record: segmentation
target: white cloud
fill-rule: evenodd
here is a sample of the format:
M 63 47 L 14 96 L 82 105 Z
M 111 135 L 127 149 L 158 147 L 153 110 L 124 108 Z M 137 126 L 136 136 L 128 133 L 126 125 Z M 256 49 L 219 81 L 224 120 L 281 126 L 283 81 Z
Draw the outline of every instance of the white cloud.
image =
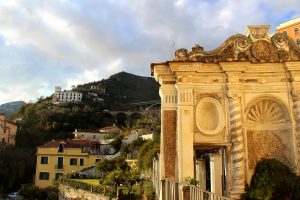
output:
M 124 0 L 120 1 L 112 0 L 97 1 L 63 0 L 30 0 L 24 1 L 10 0 L 0 3 L 0 67 L 2 74 L 0 81 L 0 104 L 9 101 L 35 99 L 42 95 L 45 96 L 52 92 L 55 85 L 65 87 L 103 79 L 119 71 L 126 71 L 137 74 L 150 76 L 150 62 L 160 62 L 171 59 L 175 50 L 182 47 L 189 49 L 197 43 L 203 46 L 207 51 L 217 47 L 229 36 L 236 33 L 242 33 L 248 24 L 271 24 L 274 27 L 288 18 L 300 15 L 299 0 L 282 1 L 278 0 L 256 0 L 248 1 L 226 0 L 217 0 L 213 1 L 207 0 L 168 0 L 164 1 L 156 0 Z

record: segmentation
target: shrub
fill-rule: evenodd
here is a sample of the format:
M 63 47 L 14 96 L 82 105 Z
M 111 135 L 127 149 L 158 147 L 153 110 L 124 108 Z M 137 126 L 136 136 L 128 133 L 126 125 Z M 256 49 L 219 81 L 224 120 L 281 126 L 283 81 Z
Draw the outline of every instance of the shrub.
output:
M 288 166 L 274 159 L 263 159 L 257 163 L 254 174 L 252 178 L 249 190 L 243 197 L 243 199 L 299 199 L 300 197 L 299 182 L 300 184 L 299 178 L 290 170 Z
M 151 180 L 146 180 L 143 185 L 144 187 L 144 192 L 146 196 L 153 196 L 155 195 L 155 191 L 153 186 L 153 182 L 152 184 Z

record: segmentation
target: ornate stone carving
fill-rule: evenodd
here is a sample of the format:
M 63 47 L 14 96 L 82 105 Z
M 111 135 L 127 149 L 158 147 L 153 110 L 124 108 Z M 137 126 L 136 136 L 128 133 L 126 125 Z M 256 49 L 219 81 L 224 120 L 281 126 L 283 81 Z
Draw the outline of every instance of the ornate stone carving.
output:
M 278 50 L 278 57 L 280 61 L 285 60 L 289 60 L 289 53 L 287 51 L 283 50 Z
M 276 51 L 270 43 L 264 40 L 258 40 L 257 42 L 252 45 L 252 52 L 255 58 L 260 61 L 275 61 L 276 59 Z
M 203 47 L 198 44 L 194 46 L 190 52 L 185 49 L 178 49 L 175 53 L 174 61 L 190 61 L 211 62 L 215 63 L 222 62 L 239 61 L 262 62 L 270 61 L 275 62 L 296 61 L 300 61 L 300 49 L 295 43 L 295 42 L 285 35 L 281 33 L 277 33 L 273 35 L 270 40 L 268 32 L 269 27 L 263 26 L 253 26 L 255 27 L 250 27 L 247 36 L 239 34 L 234 35 L 227 39 L 221 46 L 216 49 L 212 51 L 204 51 Z
M 239 99 L 241 96 L 240 92 L 238 91 L 234 91 L 231 90 L 227 91 L 227 96 L 232 99 L 235 100 Z
M 267 123 L 270 124 L 282 123 L 287 122 L 286 111 L 277 102 L 266 99 L 263 99 L 252 106 L 249 110 L 248 115 L 247 113 L 247 118 L 250 123 L 263 124 Z
M 250 169 L 254 169 L 258 161 L 264 158 L 274 158 L 281 161 L 289 166 L 292 166 L 291 158 L 290 157 L 287 148 L 284 144 L 282 140 L 277 134 L 289 134 L 286 132 L 279 131 L 281 132 L 276 134 L 275 133 L 268 131 L 249 131 L 247 134 L 248 151 L 249 167 Z
M 188 56 L 187 51 L 188 53 L 187 49 L 181 48 L 182 49 L 178 49 L 175 53 L 174 61 L 175 60 L 176 61 L 184 61 L 188 60 Z
M 270 26 L 248 26 L 247 33 L 246 33 L 248 36 L 252 41 L 259 40 L 263 39 L 268 40 L 270 39 L 269 32 L 269 30 Z
M 220 102 L 221 102 L 222 98 L 221 96 L 216 93 L 200 93 L 199 95 L 199 93 L 194 96 L 196 96 L 196 100 L 198 101 L 203 98 L 208 97 L 210 97 L 216 99 Z

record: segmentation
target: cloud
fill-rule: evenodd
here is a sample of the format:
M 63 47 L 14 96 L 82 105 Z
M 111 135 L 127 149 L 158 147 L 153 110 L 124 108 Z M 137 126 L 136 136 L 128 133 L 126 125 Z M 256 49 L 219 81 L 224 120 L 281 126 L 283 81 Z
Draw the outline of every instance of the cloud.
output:
M 299 0 L 282 1 L 278 0 L 256 0 L 248 1 L 226 0 L 175 0 L 168 0 L 164 1 L 156 0 L 106 0 L 102 1 L 90 0 L 86 1 L 74 0 L 31 0 L 23 1 L 11 0 L 0 3 L 0 21 L 1 25 L 0 34 L 0 67 L 2 74 L 0 81 L 0 103 L 16 100 L 34 100 L 40 96 L 46 96 L 51 94 L 55 85 L 60 85 L 64 88 L 91 81 L 101 80 L 119 71 L 124 71 L 146 76 L 150 76 L 150 62 L 160 62 L 171 59 L 175 50 L 181 47 L 191 49 L 197 42 L 207 50 L 211 50 L 217 47 L 229 36 L 236 33 L 243 33 L 246 26 L 256 24 L 271 24 L 273 32 L 276 26 L 285 21 L 300 14 Z

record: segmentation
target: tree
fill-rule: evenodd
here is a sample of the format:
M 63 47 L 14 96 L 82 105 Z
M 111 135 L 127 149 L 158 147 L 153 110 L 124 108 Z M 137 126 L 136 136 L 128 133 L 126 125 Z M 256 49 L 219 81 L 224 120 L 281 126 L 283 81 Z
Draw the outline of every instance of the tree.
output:
M 130 168 L 130 167 L 126 161 L 125 158 L 121 157 L 116 157 L 118 158 L 110 159 L 104 159 L 97 163 L 97 166 L 96 166 L 99 171 L 104 173 L 104 175 L 105 175 L 109 172 L 113 171 L 117 169 L 119 169 L 123 171 L 129 170 Z
M 122 184 L 123 185 L 128 189 L 128 195 L 131 195 L 133 186 L 141 181 L 140 175 L 137 170 L 126 170 L 124 171 L 119 168 L 112 171 L 104 178 L 103 184 L 111 186 L 113 186 L 115 189 Z
M 117 151 L 120 151 L 122 144 L 122 142 L 123 136 L 121 135 L 119 136 L 109 144 L 109 145 Z

